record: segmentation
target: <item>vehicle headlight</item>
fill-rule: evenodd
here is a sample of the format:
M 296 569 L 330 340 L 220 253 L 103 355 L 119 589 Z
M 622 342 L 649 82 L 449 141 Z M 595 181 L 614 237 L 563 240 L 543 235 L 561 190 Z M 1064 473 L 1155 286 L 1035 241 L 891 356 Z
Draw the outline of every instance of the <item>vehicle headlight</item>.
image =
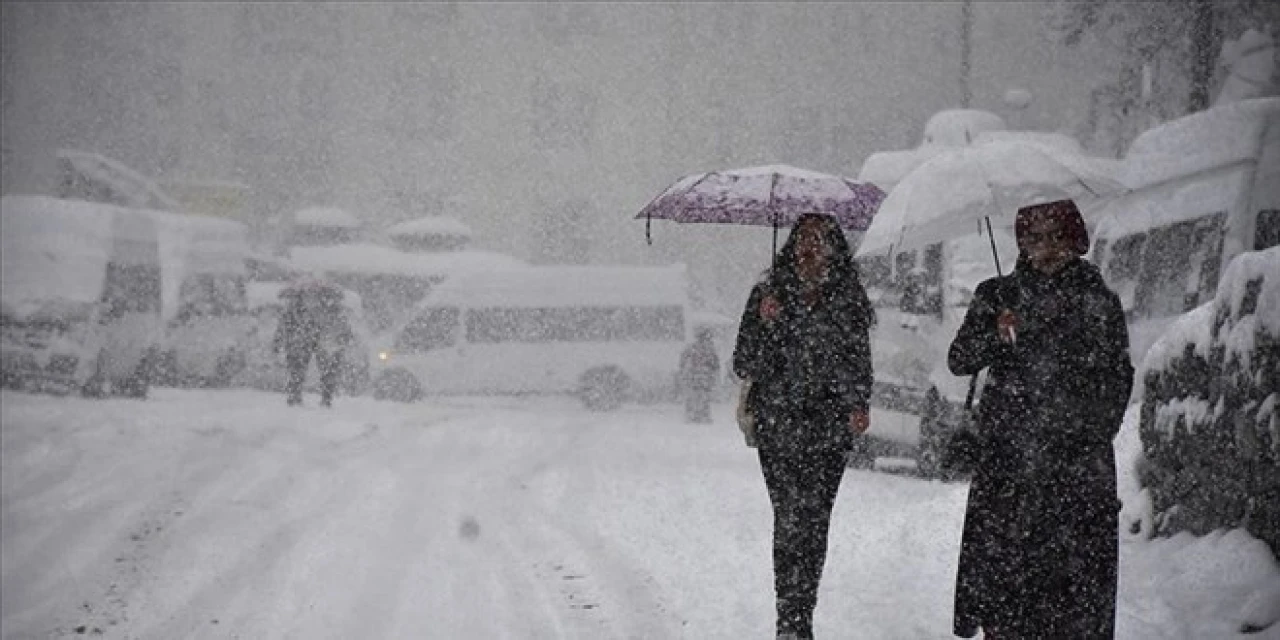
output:
M 381 361 L 387 361 L 390 356 L 390 352 L 384 350 L 378 352 L 378 359 Z

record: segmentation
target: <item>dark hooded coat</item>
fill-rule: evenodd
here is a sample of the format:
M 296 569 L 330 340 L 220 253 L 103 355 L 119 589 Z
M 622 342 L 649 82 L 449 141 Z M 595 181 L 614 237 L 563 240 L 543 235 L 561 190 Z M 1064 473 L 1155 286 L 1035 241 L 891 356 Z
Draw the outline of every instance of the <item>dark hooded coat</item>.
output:
M 848 291 L 834 284 L 823 289 L 820 303 L 810 308 L 795 291 L 799 286 L 781 275 L 754 286 L 743 314 L 734 355 L 735 375 L 752 381 L 747 403 L 756 420 L 760 448 L 795 450 L 850 449 L 855 445 L 847 423 L 851 412 L 868 410 L 872 378 L 869 332 L 872 321 L 865 293 L 855 277 L 846 279 Z M 768 323 L 760 317 L 759 308 L 766 291 L 772 291 L 781 304 L 780 316 Z M 810 420 L 795 420 L 796 416 L 807 416 Z
M 1095 266 L 1076 258 L 1055 275 L 1043 275 L 1021 259 L 1012 275 L 990 279 L 979 285 L 963 323 L 950 348 L 947 362 L 953 374 L 969 376 L 989 367 L 978 410 L 979 433 L 985 442 L 984 454 L 972 481 L 965 519 L 955 595 L 954 633 L 971 638 L 979 627 L 999 630 L 1001 637 L 1113 638 L 1118 557 L 1118 509 L 1113 442 L 1125 412 L 1133 379 L 1125 320 L 1118 297 L 1108 289 Z M 998 340 L 996 316 L 1007 307 L 1021 319 L 1013 345 Z

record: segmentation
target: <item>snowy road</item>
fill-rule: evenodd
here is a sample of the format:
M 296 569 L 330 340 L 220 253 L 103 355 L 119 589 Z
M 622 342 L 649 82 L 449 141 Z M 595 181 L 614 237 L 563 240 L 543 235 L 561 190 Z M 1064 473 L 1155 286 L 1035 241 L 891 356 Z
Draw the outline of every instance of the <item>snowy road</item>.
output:
M 3 393 L 0 471 L 3 637 L 63 637 L 96 632 L 110 638 L 770 638 L 772 615 L 768 505 L 753 453 L 742 447 L 727 406 L 717 407 L 716 425 L 683 425 L 675 407 L 636 407 L 606 415 L 588 413 L 564 399 L 456 399 L 407 405 L 343 398 L 334 410 L 286 408 L 279 396 L 248 392 L 158 391 L 150 402 L 92 401 Z M 966 486 L 850 470 L 836 506 L 829 561 L 815 624 L 820 636 L 843 638 L 949 638 L 952 585 Z M 1168 544 L 1126 544 L 1126 564 L 1146 572 L 1123 582 L 1121 637 L 1194 637 L 1203 630 L 1230 630 L 1231 607 L 1168 589 Z M 1276 572 L 1241 570 L 1216 587 L 1238 599 Z M 1204 552 L 1206 542 L 1182 539 L 1179 548 L 1200 546 L 1202 559 L 1179 570 L 1195 576 L 1224 555 Z M 1256 540 L 1227 541 L 1234 558 L 1256 566 Z M 1184 602 L 1201 602 L 1197 621 L 1178 618 Z

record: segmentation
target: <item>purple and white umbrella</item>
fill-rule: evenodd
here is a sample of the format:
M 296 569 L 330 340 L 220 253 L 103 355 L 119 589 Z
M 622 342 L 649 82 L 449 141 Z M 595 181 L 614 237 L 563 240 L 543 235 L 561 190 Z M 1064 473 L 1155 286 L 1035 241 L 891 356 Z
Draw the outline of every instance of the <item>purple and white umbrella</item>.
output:
M 845 230 L 865 231 L 886 194 L 879 188 L 869 183 L 859 183 L 843 177 L 815 172 L 784 165 L 763 166 L 688 175 L 678 180 L 640 211 L 636 219 L 646 219 L 646 238 L 650 238 L 649 225 L 654 218 L 684 223 L 715 223 L 773 227 L 775 231 L 780 227 L 793 225 L 801 215 L 813 213 L 833 216 Z

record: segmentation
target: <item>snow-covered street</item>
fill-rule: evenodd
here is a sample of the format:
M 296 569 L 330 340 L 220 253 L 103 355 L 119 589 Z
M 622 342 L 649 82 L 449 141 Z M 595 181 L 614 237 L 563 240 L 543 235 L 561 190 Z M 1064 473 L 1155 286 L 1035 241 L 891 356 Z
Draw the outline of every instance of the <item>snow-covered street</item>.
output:
M 439 398 L 411 405 L 342 397 L 333 410 L 285 407 L 282 396 L 246 391 L 160 391 L 147 401 L 94 401 L 4 392 L 2 422 L 3 637 L 20 638 L 98 634 L 110 638 L 769 638 L 773 624 L 769 509 L 754 452 L 742 446 L 728 405 L 718 405 L 713 425 L 685 425 L 676 406 L 629 407 L 614 414 L 589 413 L 567 398 Z M 820 638 L 950 638 L 950 604 L 966 486 L 851 469 L 836 504 L 830 553 L 815 622 Z M 1198 638 L 1238 636 L 1240 609 L 1260 585 L 1280 583 L 1280 571 L 1260 541 L 1236 533 L 1123 544 L 1119 633 L 1121 638 Z

